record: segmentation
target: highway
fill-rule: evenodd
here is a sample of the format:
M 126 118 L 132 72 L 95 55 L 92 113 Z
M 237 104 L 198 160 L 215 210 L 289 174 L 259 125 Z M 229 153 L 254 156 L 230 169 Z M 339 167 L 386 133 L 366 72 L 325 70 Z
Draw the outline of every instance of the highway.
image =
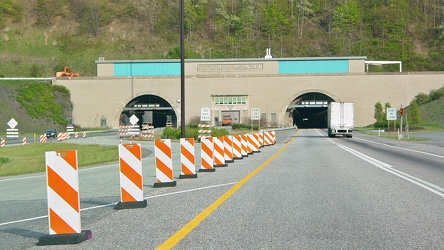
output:
M 277 145 L 262 147 L 261 151 L 208 173 L 198 172 L 197 179 L 176 179 L 177 187 L 153 188 L 155 173 L 152 142 L 143 142 L 142 147 L 148 152 L 143 160 L 144 172 L 144 195 L 149 203 L 146 208 L 115 210 L 114 206 L 119 200 L 119 172 L 117 163 L 80 169 L 81 229 L 92 231 L 92 238 L 77 245 L 49 246 L 36 246 L 38 239 L 48 233 L 45 174 L 39 174 L 0 178 L 0 236 L 2 249 L 154 249 L 158 247 L 180 249 L 443 249 L 444 242 L 444 147 L 412 142 L 390 140 L 355 133 L 353 138 L 328 138 L 326 130 L 318 129 L 297 130 L 277 131 Z M 83 139 L 77 142 L 116 145 L 120 142 L 115 135 Z M 173 143 L 173 153 L 174 177 L 178 177 L 180 173 L 177 143 Z M 200 147 L 196 145 L 196 169 L 200 168 Z

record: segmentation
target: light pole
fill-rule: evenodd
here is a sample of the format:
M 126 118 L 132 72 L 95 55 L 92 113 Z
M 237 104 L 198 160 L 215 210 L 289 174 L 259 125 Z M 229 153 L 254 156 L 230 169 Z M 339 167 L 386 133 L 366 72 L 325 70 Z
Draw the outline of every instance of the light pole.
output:
M 184 0 L 180 0 L 180 50 L 181 78 L 181 138 L 185 138 L 185 81 L 184 60 Z

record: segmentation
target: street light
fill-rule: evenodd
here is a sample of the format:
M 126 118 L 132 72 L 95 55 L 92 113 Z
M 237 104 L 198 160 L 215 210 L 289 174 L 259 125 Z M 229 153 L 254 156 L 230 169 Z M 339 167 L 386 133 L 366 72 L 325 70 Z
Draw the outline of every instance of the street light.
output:
M 185 81 L 184 60 L 184 0 L 180 0 L 180 47 L 181 75 L 181 138 L 185 138 Z

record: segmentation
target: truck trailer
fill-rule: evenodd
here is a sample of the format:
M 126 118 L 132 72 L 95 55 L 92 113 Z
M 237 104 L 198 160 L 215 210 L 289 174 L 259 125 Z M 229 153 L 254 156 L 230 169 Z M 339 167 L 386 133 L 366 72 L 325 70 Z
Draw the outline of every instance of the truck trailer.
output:
M 354 122 L 354 103 L 346 102 L 330 102 L 328 108 L 328 117 L 327 115 L 328 123 L 328 137 L 334 137 L 337 135 L 341 135 L 344 137 L 350 138 L 353 136 Z

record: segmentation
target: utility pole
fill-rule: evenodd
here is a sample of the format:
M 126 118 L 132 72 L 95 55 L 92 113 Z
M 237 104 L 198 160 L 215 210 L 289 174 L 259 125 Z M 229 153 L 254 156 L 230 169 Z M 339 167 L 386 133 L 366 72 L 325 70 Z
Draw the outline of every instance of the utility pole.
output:
M 181 75 L 181 138 L 185 138 L 185 80 L 184 59 L 184 0 L 180 0 L 180 47 Z

